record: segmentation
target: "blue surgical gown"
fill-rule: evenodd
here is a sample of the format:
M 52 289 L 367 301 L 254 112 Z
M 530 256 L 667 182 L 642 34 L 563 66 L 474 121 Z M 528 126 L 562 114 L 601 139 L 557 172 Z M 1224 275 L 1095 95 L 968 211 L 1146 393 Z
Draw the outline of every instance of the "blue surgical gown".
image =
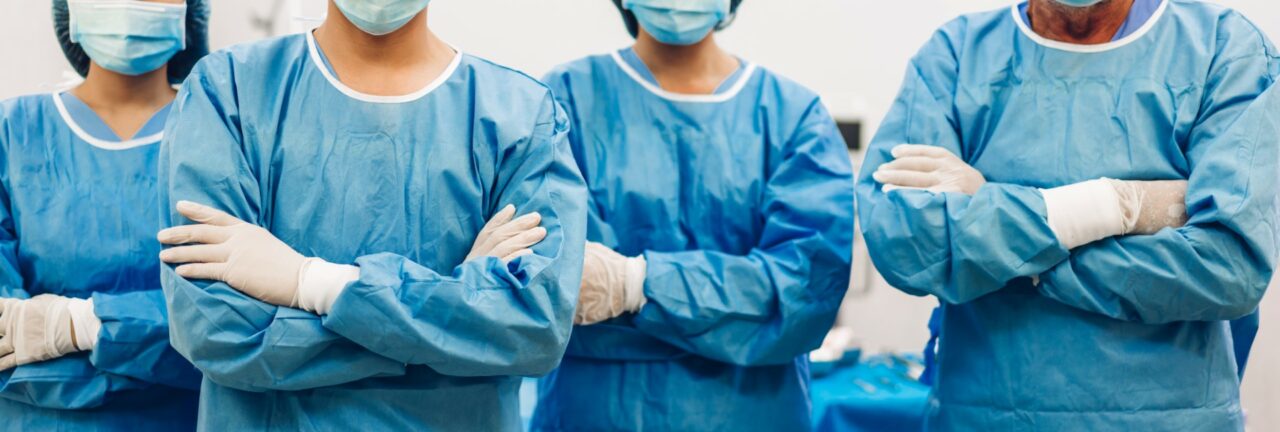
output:
M 0 297 L 27 298 L 42 294 L 91 299 L 102 325 L 96 349 L 0 372 L 0 430 L 53 431 L 170 431 L 195 429 L 199 373 L 169 345 L 169 326 L 159 275 L 155 235 L 159 211 L 156 175 L 159 135 L 170 108 L 165 107 L 145 124 L 134 139 L 120 140 L 87 106 L 68 93 L 27 96 L 0 102 Z
M 808 351 L 820 345 L 848 286 L 853 232 L 852 172 L 846 145 L 816 94 L 770 71 L 747 65 L 730 77 L 715 95 L 687 96 L 664 93 L 630 49 L 612 55 L 591 56 L 557 68 L 546 79 L 574 121 L 569 138 L 589 189 L 588 237 L 629 256 L 643 255 L 648 264 L 644 290 L 648 303 L 638 312 L 595 325 L 575 327 L 564 363 L 540 382 L 540 398 L 531 429 L 551 431 L 653 430 L 659 431 L 740 430 L 807 430 L 810 426 Z
M 517 394 L 521 375 L 543 374 L 557 366 L 568 340 L 583 261 L 586 193 L 566 139 L 568 120 L 546 87 L 525 75 L 461 53 L 438 81 L 414 94 L 398 97 L 366 96 L 340 83 L 308 33 L 244 45 L 210 55 L 198 65 L 178 96 L 161 151 L 161 201 L 168 210 L 180 199 L 206 203 L 265 228 L 304 255 L 361 267 L 360 279 L 348 285 L 325 317 L 259 302 L 221 283 L 185 280 L 163 265 L 161 274 L 172 318 L 174 346 L 206 374 L 200 404 L 201 428 L 219 430 L 518 430 L 521 426 Z M 548 235 L 529 255 L 506 264 L 489 257 L 463 262 L 487 218 L 510 203 L 522 213 L 539 212 Z M 164 227 L 189 223 L 170 209 L 162 214 Z
M 1084 47 L 1042 41 L 1017 23 L 1017 8 L 964 16 L 942 27 L 911 61 L 901 92 L 869 148 L 857 192 L 862 226 L 873 261 L 889 283 L 910 294 L 937 296 L 945 305 L 937 378 L 928 421 L 930 430 L 1238 430 L 1242 428 L 1235 363 L 1227 321 L 1253 313 L 1273 271 L 1277 249 L 1277 161 L 1280 144 L 1280 57 L 1260 31 L 1237 12 L 1199 1 L 1167 0 L 1148 29 L 1108 45 Z M 1101 177 L 1138 180 L 1187 179 L 1189 224 L 1152 235 L 1115 237 L 1067 251 L 1048 228 L 1042 189 Z M 973 195 L 911 191 L 885 193 L 870 175 L 891 158 L 890 149 L 905 142 L 947 147 L 983 173 L 990 182 Z

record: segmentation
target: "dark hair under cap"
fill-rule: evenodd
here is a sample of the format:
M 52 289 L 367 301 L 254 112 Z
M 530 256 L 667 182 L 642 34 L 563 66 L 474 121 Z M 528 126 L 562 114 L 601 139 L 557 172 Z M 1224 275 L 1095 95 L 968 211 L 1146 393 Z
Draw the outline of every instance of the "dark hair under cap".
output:
M 621 14 L 627 30 L 632 37 L 637 37 L 638 33 L 639 25 L 635 15 L 630 11 L 623 8 L 622 0 L 612 0 L 614 4 Z M 730 17 L 716 27 L 717 31 L 728 27 L 732 22 L 739 6 L 743 0 L 731 0 L 730 11 Z
M 181 83 L 191 71 L 199 60 L 209 53 L 208 40 L 208 28 L 209 6 L 205 0 L 187 0 L 186 19 L 186 40 L 185 49 L 175 54 L 168 64 L 168 81 L 173 84 Z M 78 44 L 71 42 L 68 0 L 52 0 L 52 12 L 55 32 L 65 56 L 77 73 L 83 77 L 88 75 L 90 59 Z

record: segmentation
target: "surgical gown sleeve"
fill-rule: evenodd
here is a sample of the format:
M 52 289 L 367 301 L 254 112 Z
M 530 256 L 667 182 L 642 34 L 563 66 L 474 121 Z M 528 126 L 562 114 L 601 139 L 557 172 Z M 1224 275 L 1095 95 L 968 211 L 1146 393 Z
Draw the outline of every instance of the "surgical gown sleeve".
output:
M 1186 153 L 1190 171 L 1186 201 L 1189 221 L 1183 228 L 1164 230 L 1154 235 L 1112 238 L 1075 250 L 1069 259 L 1041 275 L 1040 293 L 1063 303 L 1118 319 L 1151 323 L 1234 319 L 1253 313 L 1263 296 L 1274 268 L 1277 249 L 1277 186 L 1280 176 L 1277 165 L 1280 146 L 1280 86 L 1275 85 L 1280 63 L 1272 46 L 1240 16 L 1232 16 L 1220 30 L 1220 47 L 1204 88 L 1200 116 L 1189 137 Z
M 404 375 L 405 364 L 371 352 L 322 326 L 318 316 L 295 309 L 278 307 L 258 301 L 220 282 L 190 281 L 178 276 L 171 265 L 163 265 L 160 270 L 172 326 L 171 344 L 211 380 L 219 384 L 246 391 L 297 390 L 336 385 L 376 377 Z M 225 57 L 214 55 L 201 62 L 177 95 L 160 154 L 161 228 L 190 223 L 173 208 L 179 200 L 190 200 L 222 209 L 250 223 L 262 224 L 263 201 L 257 175 L 249 155 L 256 150 L 243 140 L 233 74 Z
M 1031 187 L 993 182 L 987 183 L 973 195 L 902 190 L 886 193 L 871 176 L 879 166 L 893 160 L 890 150 L 899 144 L 925 144 L 943 147 L 968 160 L 961 144 L 960 129 L 953 107 L 957 86 L 959 46 L 952 41 L 963 40 L 958 26 L 946 26 L 928 42 L 911 62 L 901 90 L 870 146 L 861 168 L 857 194 L 861 227 L 873 262 L 890 285 L 913 295 L 934 295 L 944 302 L 955 304 L 968 302 L 1002 288 L 1014 279 L 1038 275 L 1067 258 L 1069 252 L 1061 246 L 1047 224 L 1045 204 L 1039 191 Z
M 511 203 L 521 213 L 540 212 L 547 237 L 532 249 L 535 254 L 515 259 L 509 265 L 490 257 L 466 261 L 447 273 L 438 272 L 399 255 L 384 253 L 359 258 L 360 278 L 346 287 L 323 322 L 326 327 L 375 352 L 404 363 L 428 366 L 441 374 L 459 376 L 534 375 L 544 374 L 558 365 L 568 342 L 582 269 L 585 238 L 585 186 L 573 160 L 567 139 L 568 119 L 548 91 L 541 103 L 532 133 L 508 143 L 484 143 L 483 147 L 496 147 L 496 180 L 487 207 L 493 212 Z
M 852 169 L 846 147 L 831 117 L 817 98 L 813 100 L 791 138 L 777 152 L 777 162 L 768 176 L 759 213 L 737 215 L 761 219 L 763 226 L 758 244 L 744 255 L 705 250 L 668 252 L 646 250 L 647 272 L 645 287 L 647 303 L 634 318 L 633 325 L 642 332 L 693 353 L 733 364 L 744 365 L 783 364 L 819 346 L 826 331 L 830 328 L 849 281 L 854 226 Z

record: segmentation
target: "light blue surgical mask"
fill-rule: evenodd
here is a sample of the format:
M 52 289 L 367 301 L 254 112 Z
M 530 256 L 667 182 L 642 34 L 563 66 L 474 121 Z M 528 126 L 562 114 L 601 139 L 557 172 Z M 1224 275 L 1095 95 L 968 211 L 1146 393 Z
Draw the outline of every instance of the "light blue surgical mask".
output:
M 379 36 L 385 35 L 400 29 L 427 7 L 431 0 L 334 0 L 337 7 L 350 22 L 363 31 L 372 35 Z
M 166 64 L 175 54 L 185 48 L 186 36 L 185 27 L 186 5 L 158 3 L 135 0 L 70 0 L 68 4 L 70 16 L 70 37 L 72 42 L 78 43 L 92 61 L 105 69 L 126 75 L 135 76 L 154 71 Z
M 1054 0 L 1059 3 L 1071 7 L 1087 7 L 1095 5 L 1102 2 L 1104 0 Z
M 625 0 L 623 7 L 632 12 L 643 29 L 657 40 L 665 44 L 685 46 L 694 44 L 704 39 L 722 22 L 730 15 L 730 0 Z

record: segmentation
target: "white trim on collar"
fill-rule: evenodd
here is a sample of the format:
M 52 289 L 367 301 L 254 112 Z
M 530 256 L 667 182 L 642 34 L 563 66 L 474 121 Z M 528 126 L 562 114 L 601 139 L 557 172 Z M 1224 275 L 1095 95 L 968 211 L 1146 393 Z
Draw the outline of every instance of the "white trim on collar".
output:
M 1019 8 L 1020 4 L 1014 4 L 1011 8 L 1013 19 L 1023 34 L 1038 44 L 1053 49 L 1078 53 L 1099 53 L 1121 48 L 1140 39 L 1152 30 L 1163 16 L 1172 0 L 1162 0 L 1160 5 L 1143 26 L 1133 33 L 1121 39 L 1107 43 L 1091 45 L 1067 43 L 1048 39 L 1034 32 L 1025 21 Z
M 726 91 L 720 93 L 708 95 L 682 94 L 670 92 L 661 88 L 645 79 L 621 57 L 620 51 L 616 51 L 611 54 L 614 60 L 624 73 L 650 92 L 662 98 L 678 102 L 705 103 L 716 103 L 725 102 L 735 97 L 747 84 L 757 69 L 757 65 L 753 63 L 747 63 L 738 80 Z
M 52 93 L 51 96 L 60 115 L 66 124 L 76 136 L 93 146 L 107 150 L 125 150 L 137 147 L 159 143 L 163 137 L 163 131 L 148 136 L 136 138 L 124 141 L 110 141 L 97 138 L 87 133 L 79 124 L 74 121 L 61 98 L 61 93 Z
M 315 66 L 332 86 L 347 96 L 360 101 L 372 103 L 388 104 L 412 102 L 425 96 L 444 84 L 455 72 L 460 64 L 464 54 L 454 47 L 455 54 L 447 68 L 432 82 L 421 89 L 409 94 L 386 96 L 367 94 L 354 90 L 337 79 L 330 71 L 321 58 L 314 36 L 311 32 L 306 32 L 306 38 L 310 57 Z

